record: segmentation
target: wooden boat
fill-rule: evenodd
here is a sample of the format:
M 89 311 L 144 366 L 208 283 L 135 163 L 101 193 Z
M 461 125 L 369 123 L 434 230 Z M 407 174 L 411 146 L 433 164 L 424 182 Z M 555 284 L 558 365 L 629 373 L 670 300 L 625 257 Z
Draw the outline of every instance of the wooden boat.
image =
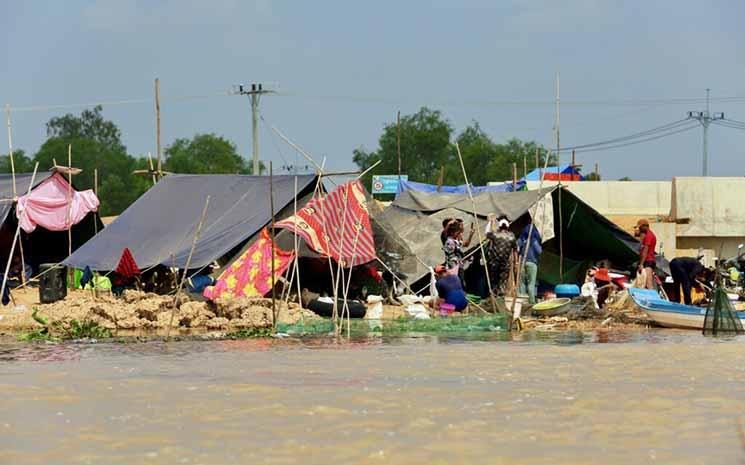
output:
M 654 322 L 661 326 L 671 328 L 696 329 L 703 329 L 707 309 L 703 307 L 691 306 L 670 301 L 662 298 L 657 291 L 644 289 L 630 288 L 629 292 L 636 305 L 642 309 Z M 745 326 L 745 314 L 742 312 L 736 313 Z

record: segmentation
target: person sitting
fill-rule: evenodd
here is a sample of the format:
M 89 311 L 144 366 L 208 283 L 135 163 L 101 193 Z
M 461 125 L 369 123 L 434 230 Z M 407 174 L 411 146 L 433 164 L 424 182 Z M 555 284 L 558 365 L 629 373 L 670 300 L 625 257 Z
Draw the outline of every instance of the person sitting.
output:
M 457 275 L 449 274 L 445 267 L 441 265 L 435 268 L 435 272 L 437 276 L 436 288 L 440 298 L 438 304 L 443 302 L 454 306 L 456 311 L 463 311 L 468 305 L 466 294 Z
M 605 308 L 605 303 L 610 296 L 612 292 L 616 290 L 616 286 L 612 281 L 607 268 L 599 268 L 594 272 L 593 277 L 597 292 L 597 302 L 598 308 Z

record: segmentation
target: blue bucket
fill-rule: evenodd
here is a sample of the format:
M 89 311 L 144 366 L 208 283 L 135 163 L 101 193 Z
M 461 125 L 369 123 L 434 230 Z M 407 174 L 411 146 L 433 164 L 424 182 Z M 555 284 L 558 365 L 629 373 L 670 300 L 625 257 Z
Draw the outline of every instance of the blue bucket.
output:
M 556 285 L 554 290 L 557 298 L 572 298 L 577 297 L 580 293 L 580 289 L 577 285 L 573 284 L 560 284 Z

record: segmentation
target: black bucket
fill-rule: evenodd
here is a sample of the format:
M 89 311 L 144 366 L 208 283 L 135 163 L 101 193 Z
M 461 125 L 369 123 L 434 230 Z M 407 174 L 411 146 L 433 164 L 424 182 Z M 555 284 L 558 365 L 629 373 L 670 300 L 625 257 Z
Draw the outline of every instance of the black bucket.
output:
M 39 268 L 40 275 L 39 292 L 39 298 L 41 303 L 52 303 L 65 298 L 67 294 L 66 279 L 66 267 L 59 264 L 41 264 Z

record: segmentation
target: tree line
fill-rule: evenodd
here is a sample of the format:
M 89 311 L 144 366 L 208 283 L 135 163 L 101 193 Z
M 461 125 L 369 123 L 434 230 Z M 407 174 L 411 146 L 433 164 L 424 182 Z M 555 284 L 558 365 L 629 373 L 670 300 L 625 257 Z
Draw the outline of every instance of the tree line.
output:
M 414 114 L 401 116 L 399 125 L 396 121 L 386 124 L 379 139 L 377 150 L 371 151 L 360 148 L 353 151 L 353 161 L 363 171 L 380 161 L 365 180 L 367 186 L 373 174 L 398 175 L 398 148 L 400 139 L 401 174 L 407 174 L 409 180 L 434 184 L 440 181 L 445 185 L 465 184 L 455 145 L 457 141 L 470 184 L 483 185 L 491 181 L 501 181 L 513 179 L 513 162 L 517 167 L 517 177 L 522 178 L 526 165 L 529 171 L 536 167 L 536 159 L 542 168 L 548 152 L 545 147 L 535 142 L 512 138 L 503 143 L 496 143 L 475 120 L 457 135 L 452 125 L 439 111 L 424 107 Z

